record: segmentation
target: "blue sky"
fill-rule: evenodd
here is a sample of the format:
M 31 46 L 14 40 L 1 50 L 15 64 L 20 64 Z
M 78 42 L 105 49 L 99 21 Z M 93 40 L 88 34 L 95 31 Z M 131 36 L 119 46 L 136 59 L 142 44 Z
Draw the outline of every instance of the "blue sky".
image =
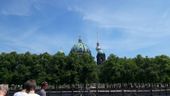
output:
M 104 51 L 108 56 L 111 52 L 119 56 L 124 56 L 133 57 L 138 54 L 142 54 L 144 56 L 154 56 L 163 54 L 170 55 L 170 4 L 170 0 L 0 0 L 0 52 L 7 52 L 16 51 L 19 53 L 23 53 L 29 51 L 32 53 L 38 53 L 36 54 L 47 52 L 51 54 L 55 53 L 59 50 L 63 50 L 67 54 L 68 54 L 73 45 L 77 42 L 78 37 L 81 36 L 82 40 L 88 45 L 94 56 L 96 55 L 95 46 L 96 48 L 97 35 L 97 31 L 99 34 L 99 41 Z

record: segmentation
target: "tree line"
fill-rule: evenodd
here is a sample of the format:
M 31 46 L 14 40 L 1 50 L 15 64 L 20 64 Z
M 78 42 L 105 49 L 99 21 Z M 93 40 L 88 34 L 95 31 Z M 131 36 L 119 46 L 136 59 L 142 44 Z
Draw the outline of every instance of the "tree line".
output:
M 21 54 L 14 52 L 10 52 L 12 53 L 1 53 L 0 56 L 0 83 L 14 84 L 18 84 L 19 85 L 29 79 L 34 79 L 38 82 L 36 83 L 41 83 L 42 81 L 46 81 L 53 85 L 59 85 L 66 84 L 70 85 L 77 84 L 103 83 L 107 84 L 122 83 L 169 83 L 170 81 L 170 57 L 165 55 L 163 55 L 152 57 L 144 57 L 140 55 L 135 56 L 137 57 L 131 58 L 123 57 L 119 57 L 113 54 L 110 54 L 107 59 L 103 64 L 99 65 L 97 65 L 95 59 L 90 55 L 86 53 L 84 54 L 78 54 L 74 53 L 67 55 L 61 52 L 59 52 L 53 55 L 47 53 L 39 54 L 32 54 L 28 52 Z

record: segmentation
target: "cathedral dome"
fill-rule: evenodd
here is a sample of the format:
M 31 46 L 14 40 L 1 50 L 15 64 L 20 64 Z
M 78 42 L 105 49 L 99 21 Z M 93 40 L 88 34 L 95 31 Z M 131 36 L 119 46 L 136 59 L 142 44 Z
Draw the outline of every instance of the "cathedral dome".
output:
M 75 53 L 73 52 L 77 53 L 81 53 L 79 54 L 84 53 L 91 53 L 88 47 L 85 43 L 84 44 L 80 38 L 78 41 L 78 43 L 74 44 L 74 45 L 71 50 L 70 53 Z

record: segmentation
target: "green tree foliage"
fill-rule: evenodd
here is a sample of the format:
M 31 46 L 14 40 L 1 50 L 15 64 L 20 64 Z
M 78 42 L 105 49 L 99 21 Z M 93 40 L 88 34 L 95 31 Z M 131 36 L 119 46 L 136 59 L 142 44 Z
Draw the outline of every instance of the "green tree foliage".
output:
M 98 82 L 101 83 L 105 83 L 109 84 L 114 83 L 169 83 L 170 81 L 170 57 L 165 55 L 162 55 L 150 58 L 139 55 L 133 58 L 129 58 L 125 57 L 121 58 L 113 54 L 110 54 L 107 59 L 103 64 L 99 65 L 96 64 L 95 60 L 91 55 L 86 53 L 82 54 L 72 53 L 68 55 L 63 54 L 65 53 L 59 52 L 53 55 L 47 53 L 39 54 L 32 54 L 29 52 L 27 52 L 23 54 L 19 54 L 15 52 L 10 52 L 12 53 L 1 53 L 0 56 L 0 83 L 17 84 L 24 84 L 22 83 L 29 79 L 34 79 L 39 83 L 45 80 L 51 84 L 55 85 L 68 84 L 72 85 L 77 84 L 84 84 L 86 87 L 86 84 L 94 83 Z
M 138 55 L 134 58 L 129 58 L 123 57 L 125 58 L 120 58 L 112 54 L 108 57 L 108 58 L 103 65 L 100 65 L 100 71 L 99 75 L 100 79 L 100 82 L 105 83 L 143 83 L 169 83 L 170 81 L 170 59 L 169 57 L 165 55 L 157 56 L 153 58 L 145 57 L 140 56 L 142 55 Z

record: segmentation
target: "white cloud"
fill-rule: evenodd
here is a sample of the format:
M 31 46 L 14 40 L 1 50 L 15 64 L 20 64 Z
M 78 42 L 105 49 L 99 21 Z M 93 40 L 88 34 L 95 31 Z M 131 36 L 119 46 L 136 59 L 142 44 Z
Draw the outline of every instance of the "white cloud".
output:
M 84 1 L 74 0 L 69 3 L 66 1 L 58 1 L 54 0 L 50 1 L 44 0 L 11 0 L 11 2 L 6 2 L 3 7 L 0 7 L 0 14 L 7 15 L 26 16 L 30 16 L 32 19 L 34 16 L 31 17 L 34 11 L 41 13 L 45 12 L 45 14 L 41 14 L 43 19 L 37 20 L 38 23 L 34 24 L 30 26 L 31 22 L 28 26 L 23 28 L 18 32 L 9 30 L 12 32 L 21 33 L 21 35 L 18 35 L 17 38 L 10 37 L 11 35 L 5 34 L 7 35 L 0 34 L 1 39 L 9 42 L 3 42 L 12 46 L 17 46 L 18 48 L 22 48 L 33 50 L 33 52 L 39 52 L 51 50 L 63 47 L 69 50 L 74 43 L 73 36 L 66 36 L 66 33 L 61 35 L 60 33 L 53 35 L 40 33 L 44 31 L 38 29 L 41 27 L 45 27 L 44 24 L 48 25 L 50 23 L 56 18 L 54 12 L 56 11 L 57 14 L 60 14 L 61 9 L 69 11 L 74 11 L 73 13 L 77 12 L 79 14 L 75 14 L 82 16 L 83 23 L 80 29 L 87 40 L 87 43 L 89 47 L 94 49 L 96 44 L 96 31 L 100 32 L 101 45 L 104 49 L 113 51 L 118 49 L 117 53 L 124 51 L 124 53 L 152 47 L 154 46 L 158 47 L 168 47 L 163 44 L 160 46 L 158 45 L 167 41 L 170 35 L 170 28 L 169 7 L 159 6 L 160 4 L 153 6 L 148 3 L 150 1 L 147 1 L 147 6 L 143 5 L 142 1 L 136 5 L 132 3 L 133 0 L 127 0 L 131 2 L 131 3 L 119 0 L 113 1 L 113 0 L 109 0 L 106 2 L 105 0 L 101 3 L 102 0 L 96 0 L 97 2 L 90 0 Z M 115 33 L 115 29 L 118 29 L 118 32 L 122 32 L 120 36 L 116 37 Z M 53 14 L 46 14 L 48 10 Z M 7 32 L 9 26 L 7 24 Z M 28 22 L 24 22 L 25 25 Z M 5 26 L 5 24 L 0 24 Z M 78 3 L 73 2 L 77 1 Z M 58 9 L 57 11 L 54 9 Z M 110 1 L 112 2 L 109 4 Z M 41 26 L 34 26 L 39 25 Z M 65 22 L 65 20 L 62 21 Z
M 168 38 L 170 35 L 170 31 L 169 33 L 170 27 L 167 25 L 170 25 L 170 23 L 169 12 L 167 8 L 161 8 L 158 5 L 158 9 L 153 9 L 149 7 L 141 8 L 136 6 L 128 9 L 119 8 L 115 9 L 107 6 L 96 6 L 94 5 L 85 7 L 80 5 L 80 6 L 73 7 L 72 11 L 73 10 L 81 14 L 83 18 L 83 20 L 91 22 L 96 24 L 99 29 L 101 28 L 106 29 L 111 29 L 119 28 L 124 29 L 123 31 L 126 35 L 126 37 L 121 40 L 115 40 L 114 42 L 114 36 L 113 38 L 109 38 L 105 37 L 103 41 L 105 41 L 104 43 L 105 48 L 112 49 L 118 49 L 130 51 L 136 50 L 144 48 L 148 48 L 156 45 L 159 46 L 160 42 L 166 42 L 164 38 Z M 97 33 L 88 32 L 86 34 L 95 34 Z M 144 6 L 145 5 L 141 6 L 144 7 Z

